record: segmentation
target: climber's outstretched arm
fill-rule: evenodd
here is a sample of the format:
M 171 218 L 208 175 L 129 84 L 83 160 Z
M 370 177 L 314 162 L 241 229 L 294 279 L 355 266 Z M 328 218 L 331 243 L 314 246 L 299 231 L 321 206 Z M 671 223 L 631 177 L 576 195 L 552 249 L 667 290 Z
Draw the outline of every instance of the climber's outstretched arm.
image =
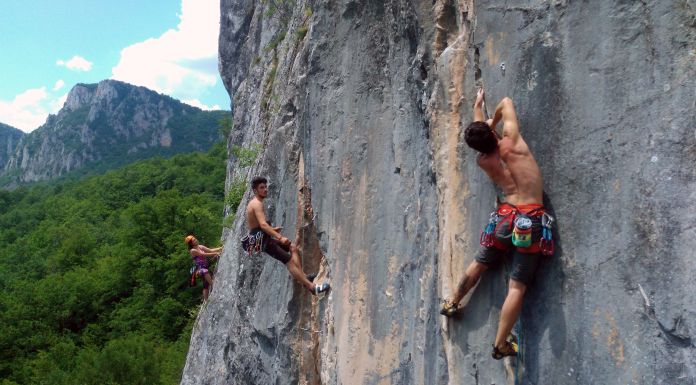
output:
M 223 249 L 223 247 L 220 247 L 211 249 L 203 245 L 200 245 L 200 248 L 203 249 L 204 252 L 209 253 L 220 253 Z
M 485 117 L 482 108 L 484 100 L 485 94 L 483 87 L 478 90 L 474 105 L 473 110 L 474 121 L 478 121 L 485 122 Z
M 508 97 L 504 97 L 497 106 L 495 112 L 491 126 L 494 130 L 498 122 L 503 121 L 503 137 L 508 137 L 515 143 L 520 136 L 519 126 L 514 106 L 512 100 Z
M 195 256 L 204 257 L 213 257 L 218 255 L 218 253 L 216 252 L 207 252 L 201 251 L 197 249 L 193 249 L 192 251 L 191 249 L 191 255 Z

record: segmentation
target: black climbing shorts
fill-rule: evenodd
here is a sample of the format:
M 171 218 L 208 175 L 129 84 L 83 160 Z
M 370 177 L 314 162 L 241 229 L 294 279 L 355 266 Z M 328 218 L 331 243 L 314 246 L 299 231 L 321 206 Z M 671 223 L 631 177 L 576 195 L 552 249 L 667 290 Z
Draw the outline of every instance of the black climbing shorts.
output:
M 291 257 L 290 250 L 290 245 L 286 246 L 281 244 L 278 240 L 272 238 L 268 235 L 264 233 L 262 246 L 262 250 L 270 256 L 284 264 L 290 261 Z M 262 232 L 261 228 L 256 228 L 250 231 L 250 236 L 255 236 L 258 232 Z
M 264 243 L 264 252 L 265 252 L 275 259 L 285 264 L 290 261 L 291 257 L 289 245 L 287 246 L 281 244 L 278 240 L 268 237 Z
M 521 251 L 512 244 L 512 226 L 510 222 L 501 220 L 495 231 L 495 235 L 499 247 L 493 246 L 483 248 L 475 258 L 479 262 L 486 265 L 490 268 L 498 266 L 501 262 L 505 263 L 507 258 L 511 255 L 510 278 L 528 285 L 532 283 L 536 271 L 539 265 L 541 258 L 541 252 L 530 253 Z M 532 217 L 532 243 L 539 243 L 541 236 L 541 221 L 540 217 Z

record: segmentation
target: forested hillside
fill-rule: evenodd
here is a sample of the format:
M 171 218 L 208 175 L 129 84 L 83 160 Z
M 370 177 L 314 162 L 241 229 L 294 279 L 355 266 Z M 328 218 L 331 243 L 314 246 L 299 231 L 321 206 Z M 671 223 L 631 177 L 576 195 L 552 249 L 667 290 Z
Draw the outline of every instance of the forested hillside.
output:
M 20 188 L 14 191 L 0 191 L 0 326 L 0 384 L 171 384 L 178 383 L 188 345 L 193 321 L 201 301 L 201 287 L 189 288 L 188 283 L 191 261 L 182 241 L 186 233 L 195 233 L 205 245 L 218 245 L 221 230 L 226 156 L 223 144 L 217 144 L 208 153 L 193 153 L 166 159 L 156 158 L 139 162 L 105 174 L 78 181 L 64 181 L 58 184 Z

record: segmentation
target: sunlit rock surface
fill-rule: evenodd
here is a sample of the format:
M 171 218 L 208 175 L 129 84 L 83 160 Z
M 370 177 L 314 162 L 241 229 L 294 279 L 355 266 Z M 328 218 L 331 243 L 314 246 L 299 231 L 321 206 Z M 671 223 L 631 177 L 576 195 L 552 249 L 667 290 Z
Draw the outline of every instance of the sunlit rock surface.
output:
M 334 286 L 331 294 L 319 302 L 291 280 L 284 267 L 266 255 L 248 257 L 239 250 L 238 239 L 245 231 L 241 204 L 232 229 L 224 232 L 226 246 L 210 301 L 198 315 L 182 380 L 188 384 L 696 384 L 696 298 L 694 280 L 696 161 L 696 5 L 691 1 L 634 2 L 602 1 L 299 1 L 292 9 L 269 12 L 262 2 L 221 0 L 220 71 L 235 104 L 235 128 L 228 143 L 265 149 L 252 167 L 239 167 L 231 154 L 227 186 L 261 173 L 272 181 L 267 210 L 270 218 L 304 246 L 306 270 L 319 271 Z M 494 204 L 496 191 L 475 163 L 475 154 L 461 143 L 461 130 L 469 122 L 476 86 L 486 84 L 489 113 L 502 96 L 510 96 L 517 107 L 522 133 L 537 158 L 545 180 L 546 205 L 557 216 L 556 255 L 546 260 L 529 290 L 518 330 L 522 342 L 521 360 L 493 361 L 490 352 L 505 291 L 505 268 L 485 274 L 460 320 L 444 320 L 438 313 L 441 298 L 449 296 L 478 248 L 478 237 Z M 316 216 L 306 215 L 310 203 Z

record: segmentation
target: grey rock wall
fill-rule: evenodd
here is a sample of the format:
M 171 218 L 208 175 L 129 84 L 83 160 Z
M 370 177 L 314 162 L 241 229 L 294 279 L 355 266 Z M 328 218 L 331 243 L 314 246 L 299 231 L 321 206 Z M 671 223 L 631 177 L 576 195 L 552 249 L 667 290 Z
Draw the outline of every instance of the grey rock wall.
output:
M 13 152 L 19 141 L 21 137 L 25 135 L 22 131 L 14 127 L 1 123 L 0 124 L 0 169 L 7 163 L 9 157 Z
M 245 230 L 240 205 L 233 228 L 223 234 L 227 245 L 209 303 L 199 313 L 181 383 L 187 384 L 696 384 L 694 264 L 696 125 L 696 4 L 692 1 L 635 2 L 631 1 L 300 1 L 289 11 L 270 14 L 261 2 L 221 0 L 221 73 L 235 104 L 235 129 L 228 142 L 244 146 L 261 145 L 265 149 L 253 167 L 238 167 L 232 154 L 228 168 L 228 186 L 261 173 L 271 180 L 268 216 L 303 246 L 307 271 L 319 270 L 335 289 L 319 302 L 292 281 L 283 266 L 265 255 L 250 257 L 239 252 L 238 238 Z M 485 273 L 460 320 L 444 320 L 438 313 L 440 299 L 449 295 L 478 248 L 478 238 L 497 193 L 475 163 L 475 155 L 461 143 L 461 131 L 469 120 L 476 86 L 486 84 L 489 112 L 503 95 L 512 97 L 518 112 L 522 133 L 537 158 L 545 180 L 546 204 L 557 216 L 557 254 L 545 261 L 528 293 L 518 330 L 522 344 L 521 360 L 493 361 L 489 355 L 505 290 L 505 269 Z

